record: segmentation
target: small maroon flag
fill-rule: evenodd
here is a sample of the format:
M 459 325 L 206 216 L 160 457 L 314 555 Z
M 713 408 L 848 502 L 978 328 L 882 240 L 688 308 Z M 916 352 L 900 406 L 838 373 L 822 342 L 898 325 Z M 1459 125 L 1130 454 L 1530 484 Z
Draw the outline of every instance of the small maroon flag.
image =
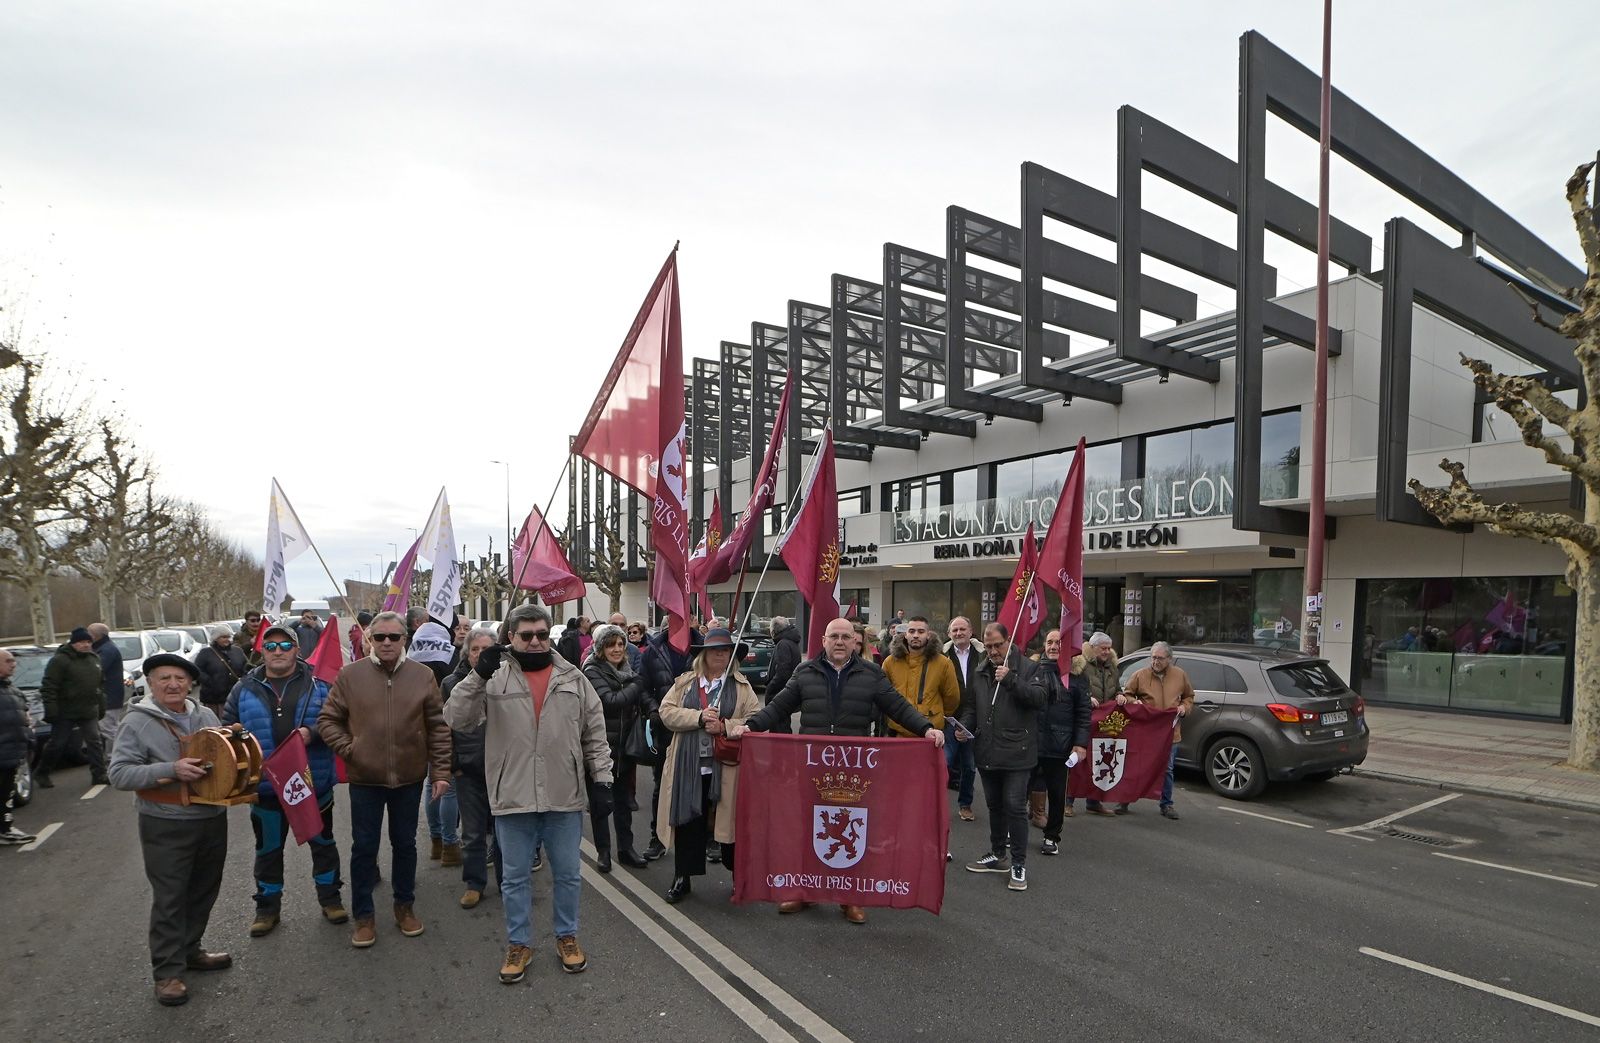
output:
M 1038 553 L 1034 533 L 1034 526 L 1030 522 L 1025 534 L 1021 556 L 999 613 L 999 622 L 1006 626 L 1015 647 L 1025 649 L 1041 627 L 1044 611 L 1041 583 L 1036 579 L 1038 564 Z
M 699 599 L 700 611 L 703 615 L 711 611 L 711 600 L 708 588 L 708 572 L 722 543 L 723 537 L 721 514 L 720 493 L 714 493 L 711 511 L 705 522 L 705 527 L 702 538 L 691 556 L 688 566 L 688 575 L 692 589 Z
M 554 534 L 536 505 L 530 511 L 512 547 L 512 573 L 517 589 L 535 590 L 548 605 L 581 599 L 585 592 L 585 585 L 567 558 Z
M 854 597 L 845 611 L 843 618 L 849 619 L 853 621 L 856 617 L 858 613 L 858 602 Z
M 344 664 L 343 650 L 338 627 L 338 616 L 330 615 L 309 661 L 314 677 L 331 685 L 336 679 Z
M 1062 678 L 1069 676 L 1071 663 L 1083 640 L 1083 575 L 1086 440 L 1080 437 L 1038 558 L 1038 580 L 1057 592 L 1061 603 L 1059 627 L 1062 636 L 1058 662 Z
M 792 574 L 795 585 L 811 610 L 806 655 L 811 658 L 821 653 L 823 634 L 828 623 L 840 617 L 838 597 L 841 559 L 841 546 L 834 450 L 831 431 L 824 430 L 818 455 L 798 494 L 796 511 L 776 549 Z
M 319 809 L 303 740 L 298 728 L 291 731 L 288 737 L 262 765 L 263 774 L 267 777 L 299 845 L 304 845 L 323 831 L 322 815 Z
M 706 583 L 718 583 L 727 580 L 734 572 L 743 570 L 745 560 L 762 520 L 772 503 L 776 487 L 776 473 L 783 443 L 794 380 L 791 375 L 787 380 L 773 419 L 770 439 L 760 468 L 752 482 L 750 495 L 744 513 L 713 556 L 706 570 Z
M 1069 796 L 1121 803 L 1160 797 L 1172 746 L 1176 709 L 1157 710 L 1136 702 L 1120 707 L 1114 702 L 1107 702 L 1093 710 L 1088 757 L 1073 767 L 1069 774 Z
M 949 833 L 949 806 L 945 796 L 946 767 L 942 752 L 924 739 L 746 733 L 741 739 L 740 779 L 735 830 L 740 846 L 733 898 L 736 903 L 796 900 L 941 911 Z

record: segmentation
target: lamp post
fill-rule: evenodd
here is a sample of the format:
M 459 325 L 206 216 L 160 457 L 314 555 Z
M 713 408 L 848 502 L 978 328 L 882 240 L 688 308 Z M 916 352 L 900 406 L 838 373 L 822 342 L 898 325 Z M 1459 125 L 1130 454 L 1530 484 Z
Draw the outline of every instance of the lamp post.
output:
M 515 583 L 515 578 L 512 574 L 512 526 L 510 476 L 510 465 L 509 461 L 489 460 L 491 464 L 503 465 L 505 472 L 506 530 L 506 538 L 505 549 L 508 584 L 506 604 L 509 608 L 510 600 L 515 592 L 511 589 Z

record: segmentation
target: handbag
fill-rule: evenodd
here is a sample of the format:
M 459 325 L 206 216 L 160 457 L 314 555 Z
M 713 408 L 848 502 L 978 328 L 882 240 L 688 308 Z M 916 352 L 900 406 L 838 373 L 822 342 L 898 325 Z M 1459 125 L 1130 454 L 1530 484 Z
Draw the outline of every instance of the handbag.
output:
M 736 766 L 740 763 L 741 741 L 737 740 L 730 740 L 724 735 L 713 735 L 713 759 L 722 764 Z
M 636 715 L 623 736 L 621 753 L 624 760 L 638 764 L 653 764 L 655 760 L 655 752 L 650 741 L 648 716 L 641 713 Z

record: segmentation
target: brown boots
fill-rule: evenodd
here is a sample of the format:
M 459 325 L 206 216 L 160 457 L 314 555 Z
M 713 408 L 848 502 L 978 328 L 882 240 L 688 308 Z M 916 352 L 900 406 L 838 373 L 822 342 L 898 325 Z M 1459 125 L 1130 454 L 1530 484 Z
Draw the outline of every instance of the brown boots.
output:
M 420 936 L 424 931 L 424 926 L 414 913 L 412 905 L 397 903 L 394 907 L 395 921 L 402 934 L 408 937 Z
M 460 845 L 447 843 L 442 845 L 440 862 L 442 867 L 459 867 L 462 863 L 462 853 Z
M 1047 821 L 1047 796 L 1045 792 L 1029 792 L 1029 820 L 1033 827 L 1043 829 Z

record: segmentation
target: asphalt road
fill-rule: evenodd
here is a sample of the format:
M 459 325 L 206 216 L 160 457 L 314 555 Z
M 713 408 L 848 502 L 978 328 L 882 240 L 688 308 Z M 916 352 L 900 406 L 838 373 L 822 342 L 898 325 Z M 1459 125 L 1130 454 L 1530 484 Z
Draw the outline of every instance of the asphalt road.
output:
M 290 851 L 284 925 L 266 939 L 249 940 L 251 834 L 243 810 L 232 811 L 231 863 L 206 943 L 236 955 L 232 971 L 192 976 L 189 1005 L 160 1009 L 150 996 L 144 934 L 148 905 L 129 796 L 108 790 L 86 801 L 87 772 L 66 771 L 19 816 L 30 832 L 62 823 L 36 850 L 0 849 L 1 950 L 6 976 L 0 1038 L 37 1040 L 492 1039 L 512 1033 L 571 1039 L 772 1040 L 1050 1039 L 1071 1034 L 1102 1040 L 1462 1039 L 1568 1040 L 1600 1037 L 1600 817 L 1354 777 L 1311 786 L 1272 786 L 1261 800 L 1239 806 L 1212 796 L 1197 779 L 1179 779 L 1181 822 L 1166 821 L 1143 803 L 1128 817 L 1069 819 L 1061 858 L 1029 857 L 1030 890 L 1009 893 L 1003 877 L 960 870 L 987 845 L 980 794 L 977 823 L 952 822 L 954 854 L 943 914 L 871 910 L 869 924 L 853 928 L 828 906 L 781 919 L 770 906 L 732 907 L 727 875 L 715 866 L 690 900 L 674 909 L 656 897 L 668 882 L 670 860 L 603 878 L 587 866 L 580 937 L 591 961 L 584 975 L 561 974 L 548 935 L 549 872 L 535 875 L 535 964 L 522 986 L 502 987 L 495 976 L 503 945 L 500 904 L 493 894 L 475 911 L 458 909 L 459 874 L 423 861 L 416 904 L 428 932 L 406 940 L 379 913 L 379 945 L 361 952 L 316 915 L 305 851 Z

